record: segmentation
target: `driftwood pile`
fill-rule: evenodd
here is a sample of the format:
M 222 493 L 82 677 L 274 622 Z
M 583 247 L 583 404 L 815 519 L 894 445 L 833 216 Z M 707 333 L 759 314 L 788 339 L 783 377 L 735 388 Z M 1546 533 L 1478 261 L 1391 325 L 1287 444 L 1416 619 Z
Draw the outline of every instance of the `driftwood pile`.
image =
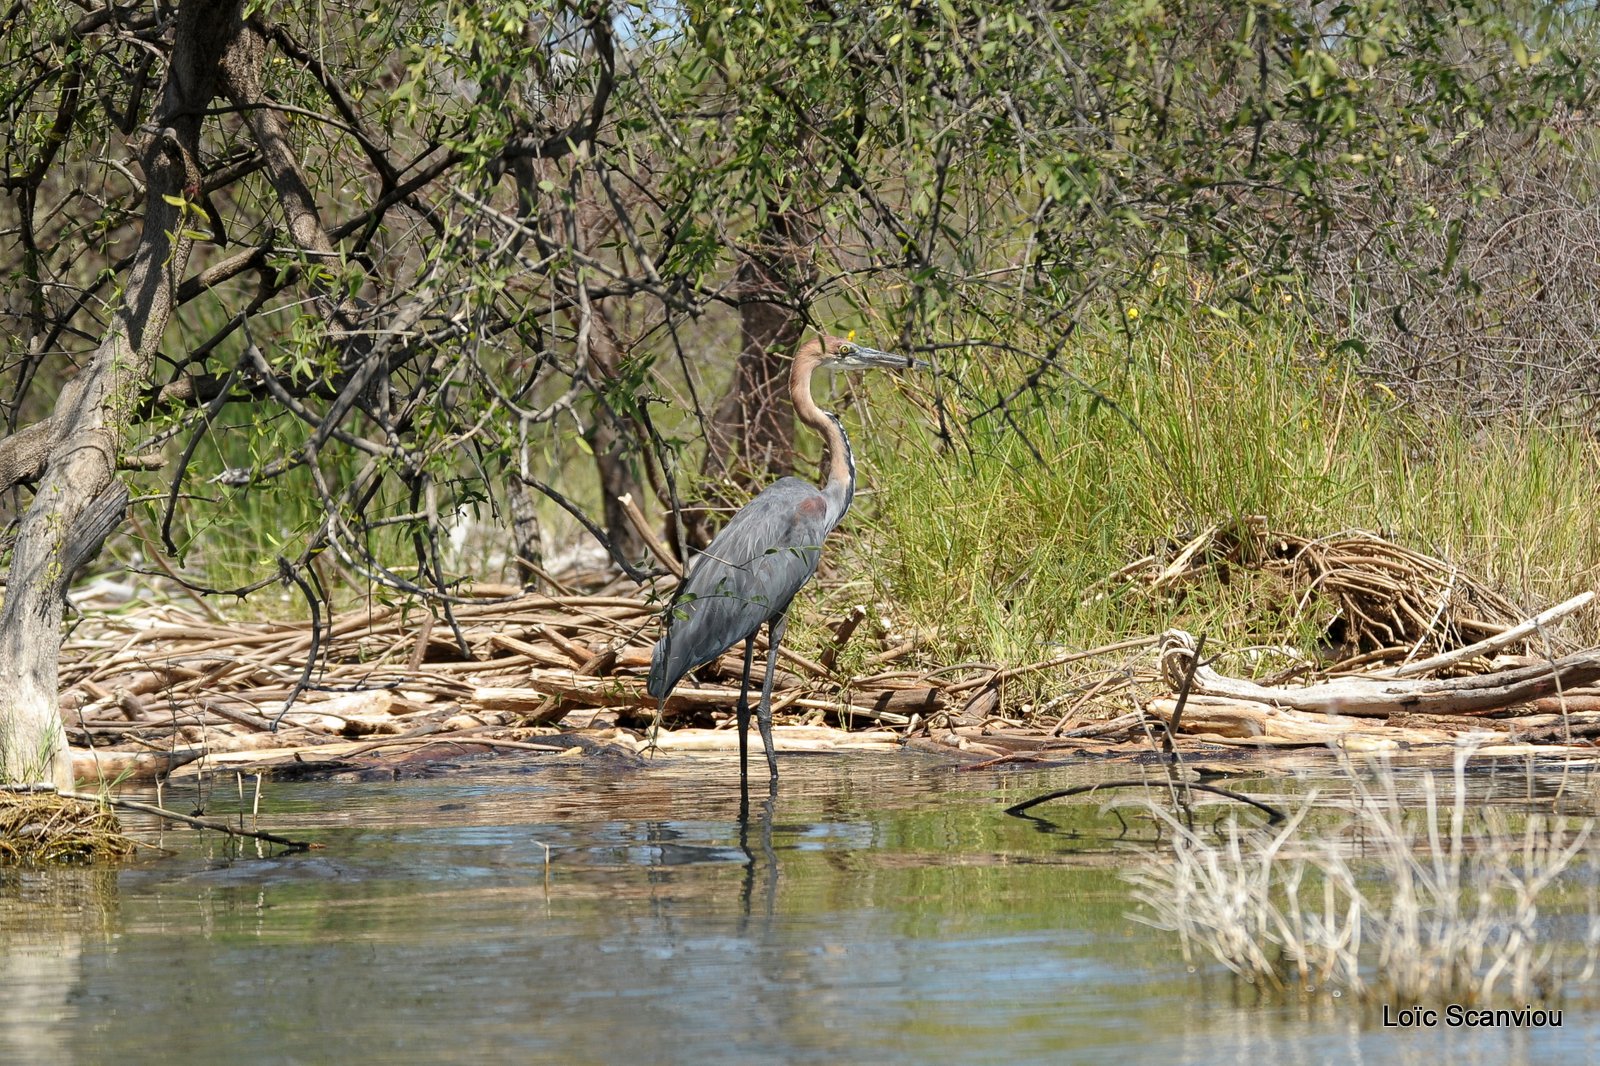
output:
M 305 759 L 307 752 L 341 758 L 442 744 L 559 750 L 571 742 L 546 740 L 558 722 L 590 740 L 636 750 L 657 707 L 643 690 L 659 605 L 628 597 L 519 595 L 454 606 L 446 622 L 423 609 L 383 606 L 339 616 L 317 631 L 302 622 L 219 622 L 169 604 L 94 619 L 80 627 L 62 649 L 63 713 L 75 744 L 98 749 L 79 758 L 80 777 L 151 776 L 205 756 L 212 765 L 256 765 Z M 867 655 L 870 673 L 842 677 L 835 668 L 840 649 L 855 636 L 867 612 L 857 607 L 841 619 L 820 662 L 782 648 L 773 706 L 783 722 L 905 730 L 944 710 L 949 702 L 942 685 L 915 680 L 920 671 L 892 669 L 913 647 L 907 643 Z M 667 723 L 727 728 L 736 699 L 741 658 L 733 654 L 696 672 L 700 684 L 680 684 L 665 708 Z M 723 744 L 687 734 L 663 740 L 662 747 L 715 747 Z M 820 732 L 790 729 L 784 739 L 793 746 L 818 746 Z
M 1292 616 L 1314 620 L 1329 650 L 1346 658 L 1339 668 L 1350 669 L 1363 664 L 1441 652 L 1498 634 L 1524 618 L 1512 603 L 1442 559 L 1402 546 L 1367 530 L 1349 530 L 1313 539 L 1273 529 L 1258 515 L 1233 526 L 1212 525 L 1177 548 L 1170 560 L 1150 554 L 1116 573 L 1106 583 L 1139 582 L 1152 594 L 1170 594 L 1202 581 L 1227 580 L 1230 571 L 1249 570 L 1277 577 L 1293 607 Z
M 1181 596 L 1186 588 L 1248 570 L 1274 578 L 1296 618 L 1314 620 L 1333 663 L 1317 663 L 1289 649 L 1255 649 L 1255 657 L 1233 656 L 1258 673 L 1263 659 L 1287 658 L 1290 667 L 1260 681 L 1225 676 L 1206 661 L 1195 665 L 1197 638 L 1181 631 L 1072 655 L 950 686 L 952 694 L 981 686 L 963 709 L 987 724 L 957 723 L 951 728 L 968 751 L 999 758 L 1032 758 L 1049 751 L 1148 752 L 1164 727 L 1183 741 L 1270 750 L 1337 746 L 1353 750 L 1419 750 L 1471 737 L 1486 755 L 1524 749 L 1528 744 L 1588 747 L 1600 731 L 1600 651 L 1576 652 L 1557 625 L 1580 616 L 1595 598 L 1588 591 L 1532 617 L 1445 561 L 1358 529 L 1314 539 L 1273 531 L 1258 517 L 1231 527 L 1213 526 L 1162 554 L 1146 555 L 1085 592 L 1103 596 L 1129 583 L 1148 596 Z M 1084 660 L 1058 697 L 998 720 L 1004 701 L 995 683 L 1015 674 Z M 1116 662 L 1107 655 L 1132 650 L 1133 655 Z
M 1591 604 L 1588 592 L 1530 619 L 1447 564 L 1361 532 L 1311 540 L 1272 533 L 1248 522 L 1243 533 L 1212 529 L 1180 546 L 1171 560 L 1143 559 L 1100 584 L 1141 583 L 1149 595 L 1168 595 L 1210 568 L 1251 566 L 1276 574 L 1300 611 L 1313 611 L 1344 658 L 1327 667 L 1290 655 L 1290 669 L 1248 681 L 1195 661 L 1197 640 L 1179 630 L 1018 665 L 972 662 L 940 667 L 910 640 L 889 646 L 858 605 L 836 619 L 815 660 L 783 647 L 774 698 L 780 748 L 930 746 L 980 760 L 1147 753 L 1161 732 L 1194 743 L 1275 748 L 1323 746 L 1385 750 L 1453 744 L 1466 733 L 1507 745 L 1589 746 L 1600 733 L 1600 651 L 1573 651 L 1554 627 Z M 476 600 L 436 613 L 419 606 L 373 606 L 323 623 L 225 622 L 168 604 L 87 617 L 63 647 L 63 711 L 84 778 L 148 777 L 180 767 L 274 770 L 309 767 L 369 769 L 498 750 L 640 752 L 657 706 L 643 689 L 660 604 L 629 595 L 521 595 L 505 587 L 479 586 Z M 662 748 L 730 748 L 741 657 L 731 653 L 686 678 L 666 705 Z M 1052 698 L 1032 697 L 1045 676 Z M 847 675 L 840 661 L 863 664 Z
M 1375 534 L 1357 530 L 1314 539 L 1271 531 L 1261 519 L 1250 519 L 1233 531 L 1214 527 L 1187 543 L 1174 561 L 1149 582 L 1153 589 L 1178 584 L 1210 566 L 1249 565 L 1282 578 L 1294 597 L 1296 614 L 1313 612 L 1328 646 L 1345 657 L 1313 671 L 1306 663 L 1264 683 L 1226 676 L 1195 659 L 1197 639 L 1179 630 L 1166 633 L 1159 648 L 1160 674 L 1167 692 L 1144 704 L 1146 712 L 1184 734 L 1215 743 L 1259 747 L 1296 747 L 1335 744 L 1351 749 L 1390 750 L 1454 743 L 1464 735 L 1499 747 L 1522 743 L 1587 744 L 1600 728 L 1600 650 L 1574 651 L 1555 627 L 1589 607 L 1596 594 L 1587 591 L 1532 617 L 1523 617 L 1514 605 L 1443 560 L 1395 544 Z M 1282 682 L 1312 672 L 1327 680 L 1290 686 Z M 1180 715 L 1178 695 L 1187 681 L 1187 696 Z
M 1197 638 L 1178 629 L 1164 634 L 1159 648 L 1163 673 L 1176 695 L 1151 700 L 1146 709 L 1170 728 L 1217 744 L 1275 748 L 1335 744 L 1349 749 L 1392 750 L 1453 743 L 1469 734 L 1480 744 L 1552 743 L 1588 745 L 1600 732 L 1600 650 L 1593 649 L 1556 658 L 1497 655 L 1499 648 L 1519 641 L 1592 602 L 1595 593 L 1588 591 L 1536 617 L 1479 642 L 1422 660 L 1361 674 L 1349 674 L 1302 686 L 1269 685 L 1227 676 L 1196 660 Z M 1437 676 L 1475 661 L 1486 660 L 1487 666 L 1460 676 Z

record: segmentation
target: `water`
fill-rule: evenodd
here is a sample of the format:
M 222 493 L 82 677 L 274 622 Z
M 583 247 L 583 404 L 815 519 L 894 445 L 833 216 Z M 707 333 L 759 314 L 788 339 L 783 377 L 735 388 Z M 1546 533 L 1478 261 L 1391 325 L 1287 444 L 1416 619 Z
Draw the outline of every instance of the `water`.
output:
M 0 875 L 0 1063 L 784 1063 L 1329 1062 L 1501 1063 L 1600 1060 L 1600 1024 L 1592 994 L 1568 1004 L 1561 1029 L 1385 1030 L 1376 1014 L 1337 1000 L 1262 1003 L 1216 972 L 1189 973 L 1167 935 L 1135 923 L 1119 872 L 1133 859 L 1096 800 L 1042 807 L 1059 831 L 1001 815 L 1006 802 L 1128 769 L 958 771 L 943 761 L 911 753 L 786 758 L 782 792 L 770 814 L 757 804 L 742 832 L 731 762 L 662 758 L 643 771 L 602 767 L 592 760 L 539 757 L 521 765 L 394 783 L 267 783 L 262 827 L 324 843 L 322 850 L 286 856 L 171 829 L 160 840 L 178 854 L 123 869 Z M 212 815 L 239 807 L 231 781 L 206 797 Z

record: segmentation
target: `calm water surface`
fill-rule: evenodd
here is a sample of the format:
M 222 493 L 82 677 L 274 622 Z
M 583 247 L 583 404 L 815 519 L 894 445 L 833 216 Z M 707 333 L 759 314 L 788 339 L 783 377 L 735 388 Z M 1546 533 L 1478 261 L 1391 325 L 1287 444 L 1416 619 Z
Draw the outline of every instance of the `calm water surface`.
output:
M 964 771 L 924 755 L 786 757 L 782 792 L 770 813 L 759 803 L 741 828 L 732 762 L 681 758 L 630 771 L 552 757 L 400 783 L 267 783 L 261 825 L 326 847 L 284 858 L 170 829 L 159 839 L 178 854 L 126 869 L 0 875 L 0 1063 L 630 1063 L 1479 1062 L 1600 1061 L 1600 1018 L 1592 988 L 1568 1003 L 1561 1029 L 1395 1031 L 1350 1002 L 1260 1003 L 1216 972 L 1189 973 L 1167 935 L 1134 923 L 1119 872 L 1133 859 L 1097 800 L 1044 807 L 1057 831 L 1001 815 L 1004 804 L 1127 769 Z M 204 793 L 208 814 L 239 810 L 233 779 Z M 167 792 L 167 805 L 186 810 L 196 795 Z

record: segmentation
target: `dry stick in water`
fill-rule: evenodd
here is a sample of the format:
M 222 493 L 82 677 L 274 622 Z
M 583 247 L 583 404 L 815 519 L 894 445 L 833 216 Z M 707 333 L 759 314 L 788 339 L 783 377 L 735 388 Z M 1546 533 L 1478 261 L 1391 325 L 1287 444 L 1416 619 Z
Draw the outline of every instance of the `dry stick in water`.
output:
M 1140 788 L 1149 789 L 1151 783 L 1147 780 L 1118 780 L 1073 787 L 1045 794 L 1004 809 L 1006 814 L 1018 816 L 1035 806 L 1052 800 L 1096 792 L 1101 789 Z M 1266 803 L 1234 791 L 1216 786 L 1198 783 L 1189 783 L 1186 788 L 1222 796 L 1255 807 L 1268 815 L 1270 824 L 1281 824 L 1286 818 L 1282 811 Z
M 1170 720 L 1170 724 L 1164 735 L 1164 746 L 1168 755 L 1176 761 L 1178 757 L 1173 737 L 1179 728 L 1182 714 L 1187 702 L 1195 675 L 1202 663 L 1201 658 L 1206 638 L 1202 633 L 1198 639 L 1178 693 L 1176 703 Z
M 314 845 L 308 842 L 298 841 L 265 832 L 241 829 L 220 821 L 181 814 L 155 805 L 115 797 L 66 791 L 59 791 L 61 797 L 92 803 L 105 803 L 112 806 L 154 815 L 184 823 L 199 828 L 221 832 L 231 836 L 241 836 L 273 843 L 299 851 L 310 850 Z
M 1183 712 L 1188 700 L 1195 675 L 1201 665 L 1206 636 L 1201 634 L 1196 643 L 1180 685 L 1170 722 L 1157 720 L 1161 727 L 1161 740 L 1167 759 L 1164 765 L 1170 794 L 1175 807 L 1183 810 L 1187 821 L 1192 822 L 1192 795 L 1187 782 L 1179 777 L 1178 772 L 1182 767 L 1182 759 L 1175 742 L 1175 737 Z M 1149 719 L 1144 719 L 1145 732 L 1154 747 L 1154 740 L 1150 736 Z

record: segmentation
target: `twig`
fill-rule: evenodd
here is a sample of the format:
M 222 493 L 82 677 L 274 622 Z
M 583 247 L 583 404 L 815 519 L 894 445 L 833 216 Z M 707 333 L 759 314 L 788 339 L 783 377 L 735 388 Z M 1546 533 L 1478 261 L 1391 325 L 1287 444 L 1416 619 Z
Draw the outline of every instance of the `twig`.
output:
M 818 657 L 818 665 L 827 671 L 832 672 L 842 651 L 868 613 L 865 607 L 858 604 L 850 609 L 843 620 L 835 626 L 833 639 Z
M 516 475 L 519 481 L 543 494 L 579 521 L 602 546 L 606 548 L 612 559 L 623 572 L 637 584 L 644 585 L 653 578 L 662 575 L 662 571 L 637 567 L 625 558 L 602 529 L 580 508 L 552 487 L 530 476 Z M 653 536 L 647 539 L 647 543 L 654 544 Z M 676 573 L 681 577 L 681 568 Z
M 285 587 L 292 583 L 301 591 L 310 610 L 309 648 L 306 654 L 306 663 L 301 676 L 292 687 L 283 707 L 271 722 L 271 731 L 276 732 L 280 722 L 299 696 L 310 684 L 316 665 L 321 639 L 322 626 L 319 601 L 315 592 L 309 584 L 286 558 L 278 556 L 279 577 Z
M 1052 800 L 1090 793 L 1103 789 L 1128 788 L 1150 789 L 1150 782 L 1146 780 L 1117 780 L 1073 787 L 1045 794 L 1004 809 L 1007 815 L 1019 816 L 1033 807 Z M 1258 808 L 1268 815 L 1270 824 L 1279 824 L 1285 820 L 1283 812 L 1268 804 L 1231 790 L 1206 784 L 1190 783 L 1187 788 L 1217 795 Z
M 1125 650 L 1149 646 L 1158 643 L 1159 637 L 1149 636 L 1126 640 L 1082 651 L 1067 653 L 1048 660 L 999 671 L 987 677 L 973 679 L 950 686 L 947 690 L 952 694 L 1030 673 L 1063 665 L 1084 659 Z
M 1588 605 L 1597 594 L 1591 589 L 1580 594 L 1498 634 L 1470 645 L 1433 656 L 1427 659 L 1372 673 L 1366 676 L 1389 678 L 1403 678 L 1425 673 L 1482 655 L 1486 655 L 1532 635 L 1556 621 Z
M 1143 711 L 1133 711 L 1102 722 L 1093 723 L 1058 734 L 1060 739 L 1080 739 L 1097 737 L 1118 732 L 1141 723 L 1146 717 Z
M 1075 698 L 1065 712 L 1059 716 L 1046 735 L 1053 736 L 1060 735 L 1060 731 L 1078 712 L 1086 704 L 1116 682 L 1129 683 L 1126 674 L 1113 671 L 1106 674 Z M 1059 700 L 1054 700 L 1039 710 L 1050 711 L 1059 704 Z M 1073 735 L 1079 732 L 1075 729 L 1066 735 Z
M 152 547 L 148 555 L 167 577 L 175 581 L 178 586 L 201 610 L 213 622 L 222 623 L 222 618 L 213 606 L 188 583 L 181 578 L 157 548 Z M 130 507 L 128 514 L 130 523 L 141 538 L 150 542 L 154 540 L 145 528 L 136 511 Z
M 627 520 L 649 549 L 669 572 L 680 579 L 684 576 L 683 566 L 673 554 L 661 543 L 629 492 L 617 498 Z
M 433 613 L 430 611 L 423 616 L 419 625 L 412 652 L 408 665 L 408 670 L 413 673 L 419 670 L 426 656 L 427 649 L 435 619 Z
M 221 832 L 228 835 L 252 838 L 284 846 L 296 851 L 309 850 L 318 846 L 310 842 L 298 841 L 265 832 L 240 829 L 223 822 L 181 814 L 158 806 L 111 796 L 64 791 L 59 791 L 61 797 L 92 803 L 104 803 L 116 807 L 154 815 L 184 823 L 197 828 Z

